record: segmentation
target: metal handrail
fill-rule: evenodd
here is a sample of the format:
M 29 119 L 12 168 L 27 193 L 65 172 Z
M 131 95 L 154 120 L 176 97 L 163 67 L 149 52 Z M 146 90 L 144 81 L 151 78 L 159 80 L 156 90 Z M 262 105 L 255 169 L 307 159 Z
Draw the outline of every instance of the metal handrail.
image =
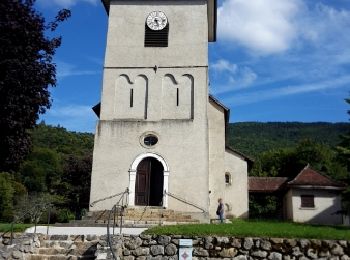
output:
M 109 213 L 109 215 L 107 225 L 107 242 L 111 251 L 114 260 L 118 259 L 117 258 L 113 248 L 113 239 L 110 233 L 110 224 L 112 213 L 113 211 L 113 234 L 114 236 L 115 220 L 115 215 L 117 208 L 120 208 L 120 226 L 119 224 L 120 230 L 120 235 L 122 232 L 123 220 L 123 216 L 124 210 L 128 205 L 128 200 L 129 190 L 127 187 L 124 192 L 120 194 L 121 196 L 118 201 L 112 208 Z M 125 196 L 125 200 L 124 202 L 124 198 Z M 117 221 L 118 223 L 118 219 L 117 217 Z
M 125 191 L 118 193 L 101 199 L 99 199 L 97 200 L 92 202 L 91 204 L 90 202 L 90 207 L 92 207 L 96 204 L 102 201 L 116 197 L 124 194 L 126 192 Z
M 176 199 L 181 202 L 194 207 L 200 210 L 204 213 L 207 213 L 208 211 L 192 202 L 187 201 L 186 199 L 182 198 L 179 196 L 166 191 L 165 189 L 164 191 L 164 195 L 167 195 L 175 199 Z

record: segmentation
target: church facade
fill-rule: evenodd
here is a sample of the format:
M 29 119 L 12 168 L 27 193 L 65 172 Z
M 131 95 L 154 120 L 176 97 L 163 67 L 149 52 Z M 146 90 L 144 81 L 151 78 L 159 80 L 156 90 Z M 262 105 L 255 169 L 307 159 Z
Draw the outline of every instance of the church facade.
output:
M 246 217 L 248 213 L 248 204 L 247 171 L 249 160 L 244 156 L 226 146 L 226 128 L 229 117 L 229 110 L 208 93 L 208 43 L 216 40 L 216 0 L 165 1 L 157 0 L 142 1 L 128 0 L 103 0 L 104 5 L 109 15 L 107 42 L 104 67 L 100 112 L 96 130 L 94 147 L 90 202 L 102 200 L 91 207 L 89 211 L 110 210 L 117 201 L 103 199 L 128 189 L 128 207 L 159 207 L 197 214 L 202 221 L 214 217 L 218 198 L 223 198 L 226 208 L 226 214 L 238 217 Z

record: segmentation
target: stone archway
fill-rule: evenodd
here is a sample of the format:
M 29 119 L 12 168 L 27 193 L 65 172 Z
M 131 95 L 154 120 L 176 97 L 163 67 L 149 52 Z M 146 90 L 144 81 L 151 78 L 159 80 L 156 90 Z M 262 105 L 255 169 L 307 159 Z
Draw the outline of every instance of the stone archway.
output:
M 162 166 L 163 170 L 163 193 L 168 190 L 169 168 L 163 157 L 157 154 L 153 153 L 144 153 L 136 157 L 130 168 L 129 173 L 129 205 L 131 206 L 140 205 L 144 205 L 144 203 L 140 203 L 140 198 L 137 198 L 138 203 L 135 204 L 136 192 L 138 192 L 137 196 L 144 196 L 140 192 L 140 190 L 137 191 L 136 188 L 137 172 L 141 166 L 144 167 L 142 164 L 149 161 L 153 160 L 157 162 Z M 168 196 L 165 194 L 163 198 L 163 207 L 168 208 Z M 145 191 L 147 193 L 145 194 L 147 200 L 147 196 L 151 195 Z M 155 204 L 158 202 L 153 202 L 151 203 Z M 153 200 L 157 201 L 157 199 Z M 148 203 L 149 205 L 149 200 Z

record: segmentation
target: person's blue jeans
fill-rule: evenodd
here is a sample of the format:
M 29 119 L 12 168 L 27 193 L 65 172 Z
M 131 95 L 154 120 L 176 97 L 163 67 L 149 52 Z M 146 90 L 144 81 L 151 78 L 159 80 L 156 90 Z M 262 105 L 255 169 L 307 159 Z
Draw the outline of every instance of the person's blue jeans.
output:
M 218 214 L 218 217 L 221 223 L 225 222 L 224 221 L 224 214 L 222 211 L 219 216 Z

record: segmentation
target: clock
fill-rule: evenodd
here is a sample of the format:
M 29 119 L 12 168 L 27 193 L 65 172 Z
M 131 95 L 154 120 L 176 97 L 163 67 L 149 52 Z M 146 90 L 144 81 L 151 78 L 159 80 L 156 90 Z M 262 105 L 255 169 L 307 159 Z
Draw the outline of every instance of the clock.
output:
M 147 26 L 152 30 L 157 31 L 161 30 L 165 28 L 168 22 L 168 20 L 165 14 L 161 11 L 152 11 L 147 17 L 146 22 Z

